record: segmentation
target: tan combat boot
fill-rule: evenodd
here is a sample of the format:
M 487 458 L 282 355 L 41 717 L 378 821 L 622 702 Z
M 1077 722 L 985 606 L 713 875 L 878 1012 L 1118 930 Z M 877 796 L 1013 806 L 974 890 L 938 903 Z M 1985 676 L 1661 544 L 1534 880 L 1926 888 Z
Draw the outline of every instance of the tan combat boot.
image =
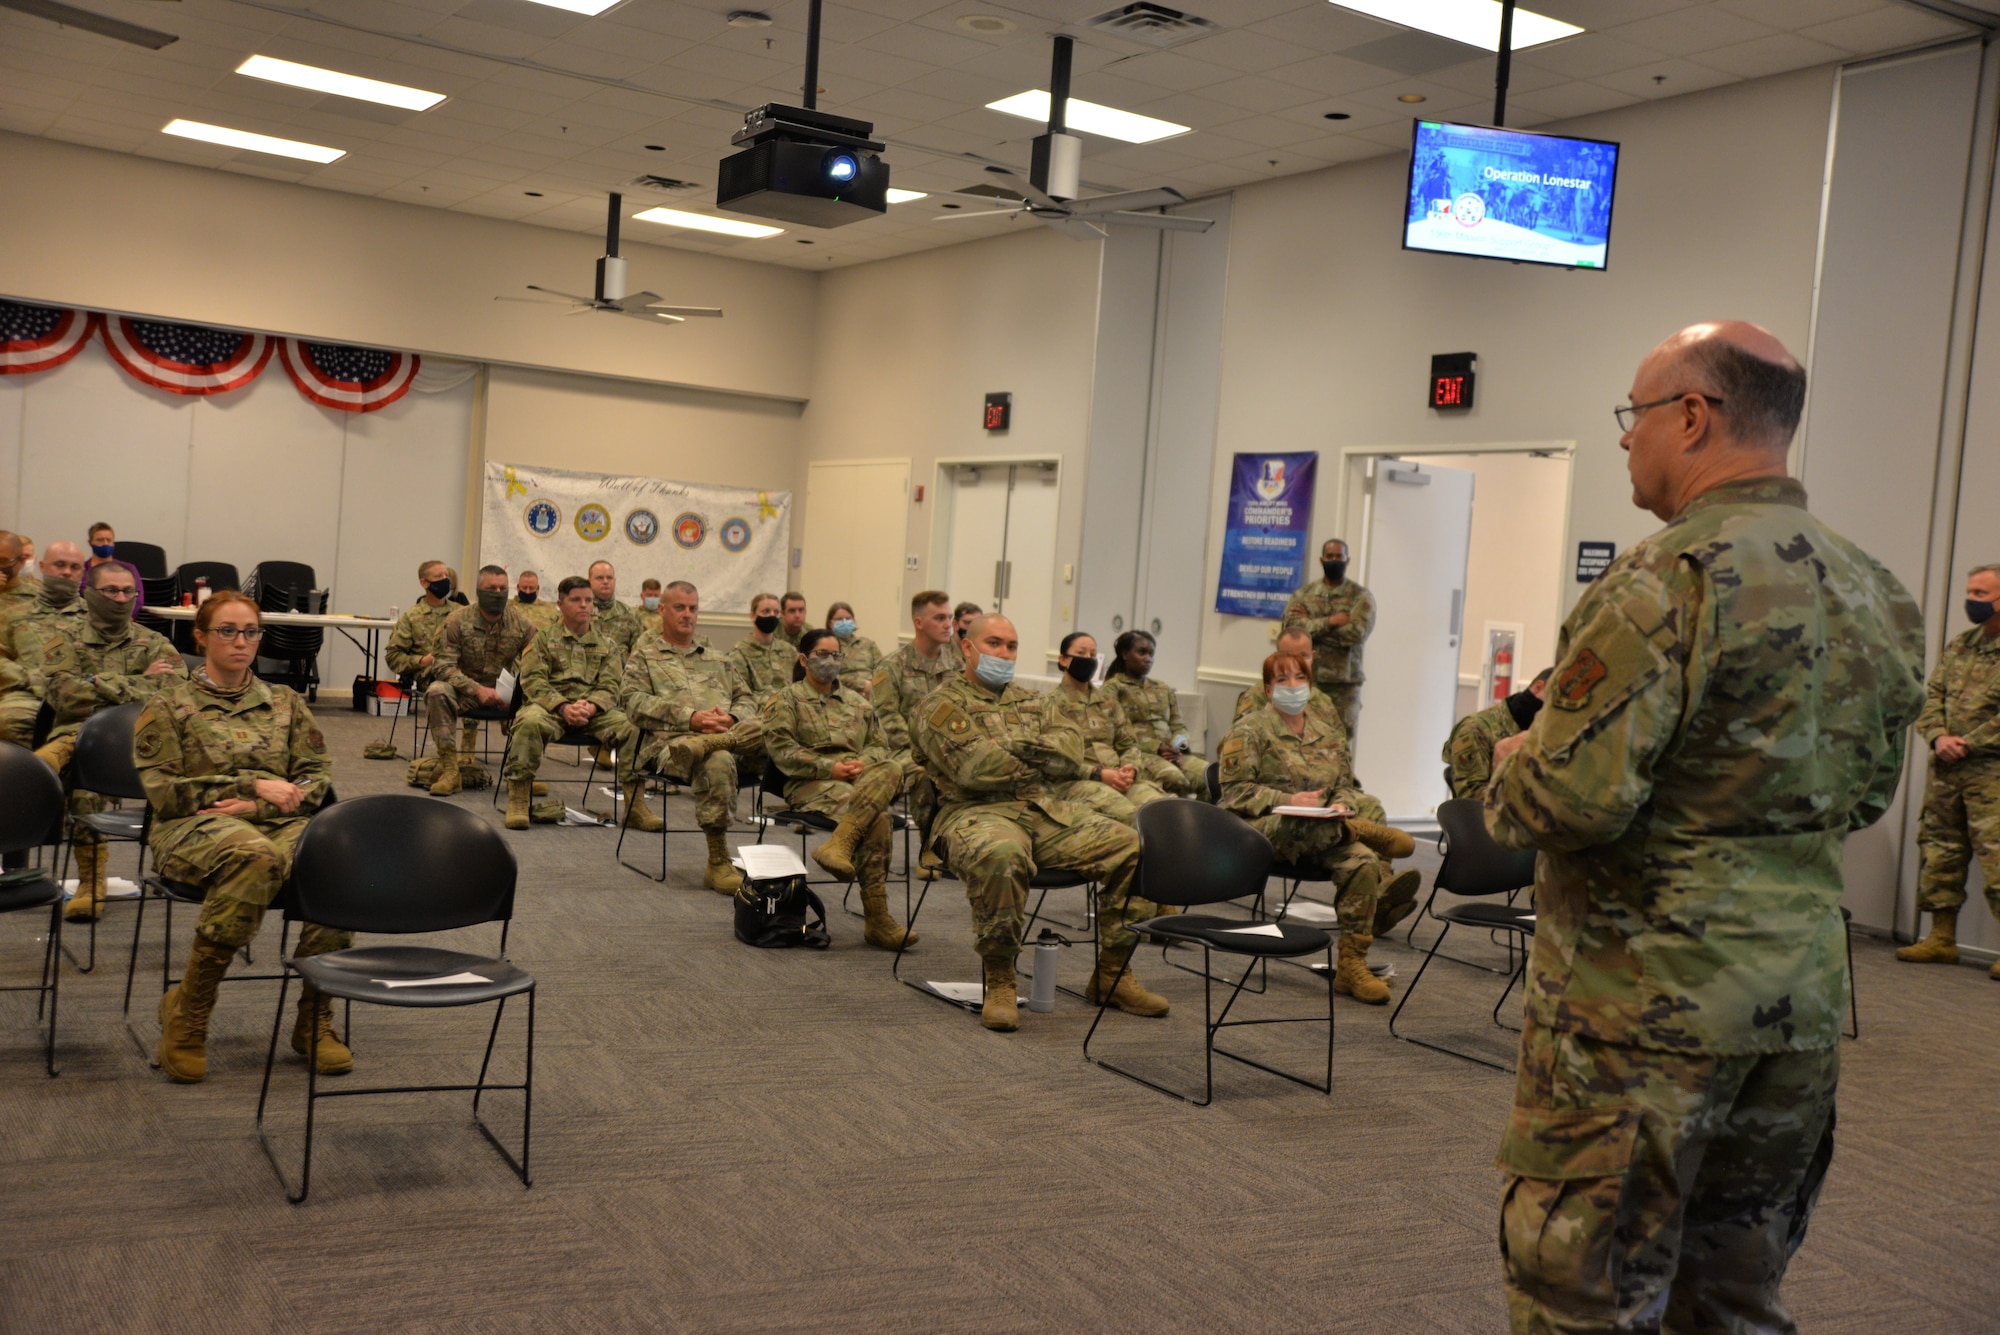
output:
M 811 856 L 828 873 L 844 882 L 852 882 L 856 875 L 854 857 L 857 845 L 875 822 L 871 811 L 861 818 L 859 813 L 851 813 L 841 821 L 831 835 L 812 851 Z
M 94 921 L 100 917 L 106 894 L 106 847 L 100 843 L 79 843 L 74 846 L 75 862 L 77 874 L 77 891 L 63 908 L 64 921 Z
M 1373 936 L 1383 936 L 1417 910 L 1416 900 L 1421 884 L 1421 875 L 1412 869 L 1399 874 L 1380 887 L 1373 927 Z
M 665 827 L 661 817 L 652 811 L 646 801 L 643 790 L 635 783 L 627 788 L 624 800 L 623 823 L 633 829 L 643 832 L 658 832 Z
M 1108 990 L 1111 1006 L 1130 1014 L 1152 1018 L 1164 1017 L 1169 1011 L 1169 1002 L 1163 997 L 1151 992 L 1139 983 L 1127 965 L 1131 952 L 1115 953 L 1108 950 L 1100 954 L 1095 973 L 1086 988 L 1086 1001 L 1100 1003 Z
M 477 755 L 480 741 L 480 726 L 477 722 L 461 720 L 461 735 L 459 749 L 461 754 Z
M 864 941 L 875 948 L 892 951 L 916 945 L 919 935 L 898 923 L 889 912 L 886 882 L 877 879 L 874 884 L 863 883 L 860 888 L 864 911 Z M 888 818 L 881 815 L 871 836 L 875 839 L 886 842 L 888 835 Z
M 338 1038 L 333 1026 L 333 1005 L 331 999 L 320 996 L 314 989 L 307 987 L 299 998 L 297 1016 L 291 1039 L 292 1049 L 302 1057 L 313 1053 L 313 1037 L 315 1029 L 319 1032 L 315 1067 L 319 1075 L 336 1075 L 351 1072 L 354 1064 L 352 1051 Z
M 1957 964 L 1958 960 L 1956 933 L 1957 909 L 1941 909 L 1933 912 L 1930 934 L 1926 938 L 1895 950 L 1895 957 L 1902 962 Z
M 708 755 L 719 749 L 727 749 L 727 734 L 713 733 L 709 734 L 689 734 L 673 738 L 668 744 L 663 769 L 669 776 L 685 782 L 692 778 Z
M 459 753 L 442 739 L 437 748 L 437 766 L 435 778 L 428 791 L 434 796 L 448 796 L 461 792 L 463 786 L 459 763 Z
M 1366 956 L 1373 937 L 1349 934 L 1340 937 L 1334 985 L 1335 993 L 1350 996 L 1362 1003 L 1374 1005 L 1386 1004 L 1390 994 L 1388 984 L 1373 974 L 1367 967 Z
M 1019 1028 L 1019 1007 L 1017 985 L 1013 964 L 1005 960 L 984 959 L 984 996 L 980 1020 L 985 1028 L 998 1032 L 1013 1032 Z
M 505 827 L 512 830 L 524 830 L 530 825 L 531 782 L 526 780 L 508 780 L 508 801 L 504 822 Z
M 944 864 L 935 852 L 927 848 L 921 852 L 916 874 L 918 879 L 928 882 L 937 880 L 943 872 Z
M 730 861 L 725 830 L 704 830 L 709 853 L 703 876 L 703 886 L 718 893 L 732 895 L 743 885 L 742 875 Z
M 1357 840 L 1386 861 L 1410 857 L 1415 849 L 1415 841 L 1407 832 L 1360 817 L 1348 817 L 1347 824 Z
M 158 1009 L 162 1032 L 156 1058 L 160 1067 L 174 1082 L 195 1083 L 204 1079 L 206 1070 L 205 1041 L 219 986 L 235 953 L 235 948 L 218 945 L 197 934 L 181 982 L 162 995 Z

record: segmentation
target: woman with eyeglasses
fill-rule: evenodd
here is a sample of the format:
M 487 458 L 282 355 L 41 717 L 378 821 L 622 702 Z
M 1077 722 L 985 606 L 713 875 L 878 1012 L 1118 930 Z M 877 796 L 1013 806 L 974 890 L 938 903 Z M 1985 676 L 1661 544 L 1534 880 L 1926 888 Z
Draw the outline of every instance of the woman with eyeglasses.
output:
M 802 632 L 792 683 L 777 694 L 763 713 L 763 741 L 772 762 L 785 777 L 785 800 L 790 807 L 838 819 L 837 829 L 811 854 L 821 867 L 846 883 L 858 880 L 864 907 L 864 940 L 877 948 L 894 951 L 918 940 L 888 912 L 886 882 L 891 843 L 891 823 L 886 813 L 901 787 L 902 767 L 889 756 L 887 739 L 869 701 L 841 683 L 844 664 L 840 641 L 833 630 L 814 628 Z
M 858 634 L 853 607 L 845 602 L 836 602 L 828 608 L 825 624 L 836 638 L 842 651 L 843 666 L 840 678 L 841 685 L 866 697 L 870 692 L 873 677 L 884 656 L 873 639 Z
M 159 1066 L 175 1082 L 198 1083 L 206 1072 L 205 1039 L 217 992 L 234 954 L 255 937 L 266 911 L 284 883 L 297 839 L 329 793 L 331 767 L 323 736 L 303 700 L 288 687 L 262 682 L 251 671 L 263 630 L 258 604 L 239 592 L 225 590 L 200 605 L 193 632 L 205 662 L 190 677 L 155 694 L 139 715 L 134 742 L 135 760 L 154 815 L 150 841 L 160 875 L 207 891 L 182 981 L 160 998 Z M 331 1075 L 352 1070 L 353 1055 L 332 1031 L 332 1002 L 308 990 L 301 997 L 291 1046 L 303 1056 L 318 1031 L 317 1071 Z M 302 923 L 296 958 L 346 948 L 352 934 Z

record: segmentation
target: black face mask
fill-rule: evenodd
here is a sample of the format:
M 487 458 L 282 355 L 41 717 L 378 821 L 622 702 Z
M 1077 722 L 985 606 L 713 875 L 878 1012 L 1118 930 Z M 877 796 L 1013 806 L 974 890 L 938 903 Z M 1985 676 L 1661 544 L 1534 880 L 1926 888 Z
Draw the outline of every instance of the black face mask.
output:
M 1065 669 L 1069 676 L 1080 683 L 1089 683 L 1095 675 L 1099 661 L 1093 657 L 1073 657 Z
M 426 592 L 430 597 L 441 600 L 447 598 L 451 591 L 451 585 L 449 579 L 438 579 L 430 581 L 426 584 Z
M 1321 562 L 1323 572 L 1327 580 L 1331 583 L 1337 584 L 1343 581 L 1347 567 L 1347 560 L 1325 560 Z
M 1968 598 L 1965 602 L 1965 609 L 1969 620 L 1975 625 L 1984 623 L 1992 617 L 1996 610 L 1996 605 L 1992 602 Z
M 965 627 L 961 627 L 956 630 L 956 635 L 958 639 L 962 641 L 967 637 L 969 630 L 969 626 Z
M 503 612 L 506 602 L 505 590 L 480 590 L 476 596 L 480 610 L 488 616 L 498 616 Z
M 533 592 L 518 592 L 516 596 L 518 601 L 525 605 L 530 605 L 536 602 L 538 595 L 538 591 Z
M 1510 714 L 1519 728 L 1526 730 L 1542 707 L 1544 702 L 1530 690 L 1524 689 L 1508 696 L 1505 701 Z
M 780 617 L 772 615 L 757 616 L 754 621 L 755 628 L 761 633 L 768 635 L 776 631 L 780 623 Z

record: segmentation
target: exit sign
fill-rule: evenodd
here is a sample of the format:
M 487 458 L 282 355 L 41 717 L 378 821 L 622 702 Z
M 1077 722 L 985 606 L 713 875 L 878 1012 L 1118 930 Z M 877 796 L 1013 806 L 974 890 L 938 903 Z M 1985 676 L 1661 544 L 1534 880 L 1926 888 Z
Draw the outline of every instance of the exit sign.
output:
M 1476 353 L 1433 354 L 1428 387 L 1428 406 L 1438 410 L 1453 410 L 1470 409 L 1474 402 Z
M 1000 431 L 1009 429 L 1011 413 L 1011 392 L 1006 392 L 986 393 L 983 414 L 983 428 L 988 431 Z

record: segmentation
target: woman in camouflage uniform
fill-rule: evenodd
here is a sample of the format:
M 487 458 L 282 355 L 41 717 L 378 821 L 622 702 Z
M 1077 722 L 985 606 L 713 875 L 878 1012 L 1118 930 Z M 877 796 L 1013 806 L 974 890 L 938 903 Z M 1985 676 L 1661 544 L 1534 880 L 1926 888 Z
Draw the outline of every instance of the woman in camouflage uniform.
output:
M 1171 795 L 1149 776 L 1146 760 L 1161 761 L 1158 755 L 1149 756 L 1110 689 L 1091 685 L 1098 663 L 1095 638 L 1084 632 L 1072 632 L 1062 639 L 1058 659 L 1064 677 L 1048 695 L 1049 706 L 1069 714 L 1083 735 L 1085 760 L 1096 768 L 1089 778 L 1063 785 L 1062 796 L 1078 801 L 1104 815 L 1128 825 L 1136 825 L 1136 808 Z
M 1275 806 L 1354 808 L 1362 794 L 1348 785 L 1351 773 L 1344 735 L 1336 721 L 1306 709 L 1311 693 L 1310 669 L 1301 657 L 1275 653 L 1266 659 L 1262 674 L 1270 703 L 1245 713 L 1219 747 L 1220 805 L 1241 815 L 1270 840 L 1279 861 L 1308 869 L 1333 882 L 1342 933 L 1334 989 L 1371 1005 L 1387 1002 L 1389 987 L 1366 968 L 1366 954 L 1377 930 L 1387 930 L 1413 904 L 1420 877 L 1413 870 L 1391 879 L 1386 861 L 1360 839 L 1355 820 L 1274 814 Z
M 1120 706 L 1130 727 L 1141 740 L 1141 774 L 1172 795 L 1204 794 L 1206 764 L 1200 756 L 1187 754 L 1188 733 L 1179 711 L 1175 691 L 1170 685 L 1150 680 L 1156 644 L 1151 634 L 1136 630 L 1123 633 L 1114 644 L 1114 658 L 1106 673 L 1103 688 Z
M 918 940 L 888 914 L 886 876 L 891 844 L 891 823 L 886 813 L 901 788 L 901 767 L 889 756 L 886 738 L 866 698 L 841 683 L 844 666 L 838 638 L 832 630 L 814 628 L 802 632 L 793 683 L 775 696 L 763 714 L 763 740 L 771 760 L 786 777 L 785 798 L 790 807 L 839 819 L 837 830 L 812 853 L 816 862 L 831 874 L 851 884 L 858 877 L 864 908 L 866 942 L 880 949 L 897 950 Z
M 866 697 L 870 694 L 873 677 L 884 656 L 875 641 L 857 633 L 854 613 L 850 604 L 836 601 L 828 610 L 825 625 L 839 641 L 842 652 L 841 685 Z
M 238 592 L 220 592 L 203 604 L 195 620 L 195 638 L 206 659 L 190 680 L 175 683 L 152 697 L 139 716 L 134 743 L 136 763 L 155 817 L 149 839 L 160 875 L 206 890 L 192 949 L 181 983 L 161 996 L 159 1065 L 171 1079 L 191 1083 L 204 1079 L 206 1030 L 220 984 L 235 953 L 256 936 L 266 910 L 284 885 L 297 839 L 329 793 L 331 767 L 322 734 L 302 699 L 288 687 L 260 682 L 251 670 L 263 629 L 257 603 Z M 307 989 L 301 996 L 291 1045 L 302 1055 L 309 1051 L 317 1027 L 319 1073 L 336 1074 L 352 1070 L 353 1055 L 332 1031 L 332 1002 Z M 346 948 L 351 934 L 302 923 L 295 956 L 302 957 Z

